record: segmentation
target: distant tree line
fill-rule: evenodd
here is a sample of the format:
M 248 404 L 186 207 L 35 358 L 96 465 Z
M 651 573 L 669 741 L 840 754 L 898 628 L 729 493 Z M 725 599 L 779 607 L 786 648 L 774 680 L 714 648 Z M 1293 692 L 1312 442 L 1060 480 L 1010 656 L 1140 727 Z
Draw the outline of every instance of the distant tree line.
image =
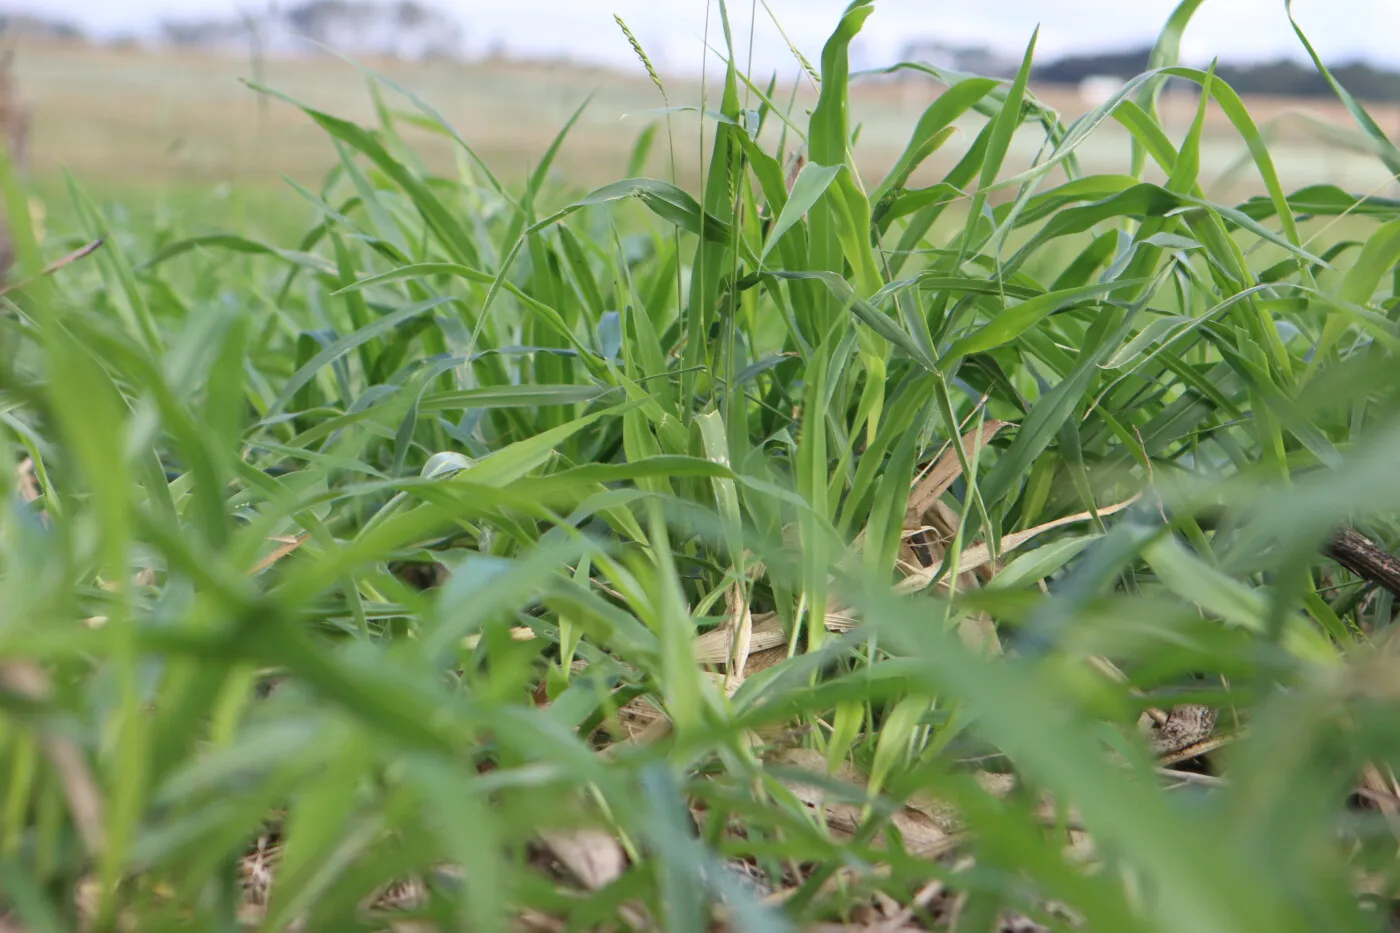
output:
M 1333 93 L 1324 78 L 1309 64 L 1282 59 L 1273 61 L 1250 64 L 1219 63 L 1215 74 L 1239 94 L 1299 97 L 1332 97 Z M 1055 60 L 1034 69 L 1033 77 L 1043 83 L 1078 85 L 1090 77 L 1109 76 L 1127 79 L 1147 71 L 1151 47 L 1134 50 L 1075 55 Z M 1400 101 L 1400 72 L 1385 70 L 1360 61 L 1328 67 L 1343 86 L 1357 98 L 1375 101 Z M 1182 87 L 1195 86 L 1174 79 L 1173 83 Z
M 19 38 L 39 38 L 66 41 L 80 41 L 84 39 L 84 34 L 80 27 L 70 21 L 26 13 L 12 13 L 0 12 L 0 36 Z
M 160 29 L 163 41 L 171 45 L 242 52 L 254 50 L 273 55 L 316 53 L 318 45 L 353 54 L 379 54 L 411 60 L 455 58 L 461 54 L 462 30 L 455 18 L 414 0 L 306 0 L 281 9 L 272 4 L 264 14 L 237 17 L 165 21 Z
M 161 36 L 166 43 L 189 46 L 240 45 L 247 42 L 250 24 L 261 30 L 268 51 L 306 50 L 299 36 L 346 50 L 372 50 L 408 58 L 452 57 L 460 50 L 461 28 L 449 16 L 418 0 L 305 0 L 253 19 L 210 19 L 162 23 Z M 1309 64 L 1281 59 L 1251 64 L 1220 63 L 1215 73 L 1240 94 L 1298 97 L 1331 97 L 1333 93 L 1322 76 Z M 1040 83 L 1078 85 L 1093 77 L 1114 77 L 1125 80 L 1147 71 L 1151 47 L 1072 55 L 1035 66 L 1032 77 Z M 979 46 L 960 46 L 915 40 L 905 49 L 904 60 L 933 62 L 957 70 L 994 76 L 1010 76 L 1019 62 Z M 1332 74 L 1358 99 L 1373 101 L 1400 101 L 1400 74 L 1358 60 L 1331 67 Z M 0 13 L 0 38 L 44 38 L 71 41 L 91 41 L 76 23 L 37 14 Z M 1174 78 L 1168 86 L 1188 91 L 1196 85 Z

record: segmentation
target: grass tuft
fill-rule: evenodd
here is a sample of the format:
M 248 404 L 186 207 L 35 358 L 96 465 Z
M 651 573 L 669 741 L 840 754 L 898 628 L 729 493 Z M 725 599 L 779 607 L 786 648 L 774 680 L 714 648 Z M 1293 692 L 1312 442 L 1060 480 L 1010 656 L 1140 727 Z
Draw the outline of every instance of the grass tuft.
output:
M 624 21 L 616 21 L 666 103 L 671 179 L 628 177 L 580 194 L 558 181 L 585 110 L 580 106 L 511 188 L 421 95 L 372 72 L 373 127 L 259 84 L 271 119 L 300 119 L 326 137 L 336 162 L 319 186 L 297 184 L 299 229 L 286 236 L 192 230 L 194 214 L 128 215 L 70 182 L 39 228 L 7 159 L 0 183 L 23 262 L 0 296 L 0 927 L 6 930 L 247 929 L 795 930 L 1380 931 L 1395 914 L 1400 695 L 1392 646 L 1400 575 L 1400 387 L 1400 202 L 1335 183 L 1286 188 L 1267 135 L 1226 81 L 1174 62 L 1197 0 L 1180 3 L 1158 42 L 1153 72 L 1068 125 L 1030 92 L 1034 39 L 1013 82 L 900 66 L 938 79 L 887 172 L 868 172 L 849 54 L 875 4 L 855 0 L 832 29 L 811 113 L 742 76 L 723 3 L 724 84 L 700 102 L 705 182 L 692 193 L 676 172 L 669 92 Z M 1260 196 L 1229 201 L 1202 176 L 1211 121 L 1236 134 Z M 1163 122 L 1157 91 L 1167 75 L 1201 88 L 1182 126 Z M 1114 171 L 1082 171 L 1079 155 L 1106 127 L 1126 136 Z M 410 126 L 452 145 L 458 171 L 438 171 L 401 132 Z M 1337 87 L 1378 165 L 1393 162 L 1368 113 Z M 641 174 L 656 127 L 633 145 L 627 175 Z

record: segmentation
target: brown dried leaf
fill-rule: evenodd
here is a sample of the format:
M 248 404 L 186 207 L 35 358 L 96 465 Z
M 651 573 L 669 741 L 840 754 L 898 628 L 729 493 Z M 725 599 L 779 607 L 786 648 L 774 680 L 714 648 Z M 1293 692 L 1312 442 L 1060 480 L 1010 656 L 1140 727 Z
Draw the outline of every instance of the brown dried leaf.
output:
M 1060 527 L 1093 519 L 1094 513 L 1084 512 L 1051 521 L 1027 530 L 1003 537 L 1001 549 L 1002 555 L 1013 550 L 1044 532 Z M 964 550 L 959 557 L 958 568 L 960 572 L 970 572 L 988 564 L 991 559 L 989 550 L 986 545 L 975 545 Z M 931 584 L 939 569 L 937 565 L 909 575 L 896 586 L 896 590 L 901 593 L 917 592 Z M 1126 508 L 1140 497 L 1135 496 L 1125 501 L 1096 511 L 1100 517 L 1111 515 Z
M 638 697 L 618 710 L 617 725 L 626 732 L 626 736 L 613 744 L 610 748 L 649 744 L 665 736 L 671 728 L 671 721 L 645 697 Z
M 1400 795 L 1393 770 L 1387 766 L 1383 774 L 1377 765 L 1370 763 L 1363 766 L 1357 792 L 1377 806 L 1395 832 L 1400 827 Z
M 565 831 L 552 831 L 541 833 L 541 842 L 579 883 L 589 890 L 598 890 L 610 884 L 621 876 L 628 862 L 621 845 L 608 833 L 592 827 Z
M 534 630 L 527 626 L 516 626 L 511 628 L 509 634 L 512 641 L 523 642 L 535 640 L 538 636 Z M 481 640 L 481 633 L 474 633 L 464 637 L 461 641 L 462 648 L 466 650 L 474 650 Z
M 297 536 L 275 537 L 267 539 L 278 545 L 269 554 L 258 561 L 248 572 L 250 576 L 260 573 L 298 549 L 308 538 L 307 534 L 295 535 Z
M 900 831 L 907 852 L 923 857 L 932 857 L 948 850 L 954 842 L 951 832 L 940 825 L 940 821 L 920 810 L 905 805 L 891 815 L 889 822 Z M 826 824 L 832 833 L 840 837 L 851 837 L 860 827 L 864 813 L 860 805 L 843 801 L 828 801 L 822 788 L 783 778 L 782 784 L 807 806 L 822 809 Z M 769 760 L 815 774 L 828 773 L 826 758 L 821 752 L 806 748 L 785 748 L 773 754 Z M 868 783 L 864 775 L 848 762 L 842 762 L 833 777 L 857 788 L 866 788 Z
M 895 925 L 880 921 L 867 924 L 854 924 L 819 922 L 803 926 L 803 933 L 851 933 L 851 931 L 870 933 L 917 933 L 922 927 L 902 923 Z
M 750 653 L 745 670 L 745 677 L 752 676 L 787 659 L 788 655 L 787 647 L 781 645 L 776 647 Z
M 910 496 L 905 523 L 906 527 L 917 527 L 922 521 L 924 514 L 956 480 L 963 470 L 956 450 L 950 447 L 915 486 Z M 980 426 L 964 434 L 959 441 L 965 453 L 965 457 L 970 460 L 976 451 L 987 444 L 1001 429 L 1012 423 L 993 419 L 989 419 Z
M 732 643 L 732 633 L 728 626 L 723 626 L 696 637 L 693 643 L 693 651 L 696 662 L 701 664 L 716 665 L 726 664 L 730 655 L 730 647 Z M 786 640 L 780 619 L 776 613 L 765 613 L 750 618 L 749 644 L 750 653 L 784 645 Z
M 524 908 L 513 920 L 513 928 L 528 933 L 561 933 L 567 928 L 563 922 L 535 910 Z
M 31 458 L 26 457 L 17 464 L 15 470 L 16 487 L 19 492 L 21 500 L 26 503 L 32 503 L 40 497 L 40 491 L 37 481 L 34 464 Z
M 985 657 L 1000 656 L 1004 651 L 994 621 L 986 613 L 976 612 L 960 620 L 958 626 L 958 636 L 965 648 L 977 655 Z

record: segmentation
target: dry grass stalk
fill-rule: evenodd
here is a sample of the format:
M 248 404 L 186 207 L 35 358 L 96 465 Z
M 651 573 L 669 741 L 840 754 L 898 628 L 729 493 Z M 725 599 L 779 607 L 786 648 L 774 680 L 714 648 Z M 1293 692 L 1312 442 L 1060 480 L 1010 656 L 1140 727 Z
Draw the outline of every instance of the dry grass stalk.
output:
M 35 279 L 48 276 L 73 263 L 90 255 L 102 246 L 105 240 L 99 239 L 90 242 L 58 259 L 45 265 L 36 276 L 11 282 L 0 286 L 0 296 L 22 287 Z M 35 200 L 30 200 L 31 221 L 34 226 L 36 238 L 42 238 L 41 220 L 42 216 L 42 204 Z M 0 235 L 3 235 L 3 225 L 0 223 Z
M 737 583 L 728 589 L 726 597 L 729 616 L 725 628 L 731 630 L 733 635 L 728 661 L 728 676 L 725 684 L 726 692 L 732 694 L 744 680 L 753 645 L 752 640 L 753 616 L 742 589 Z
M 769 612 L 750 616 L 747 657 L 751 662 L 759 653 L 787 646 L 787 636 L 777 613 Z M 692 645 L 696 663 L 708 665 L 723 665 L 729 663 L 735 630 L 727 624 L 697 637 Z M 850 631 L 858 625 L 857 619 L 848 611 L 834 608 L 825 616 L 825 626 L 828 631 L 839 633 Z M 754 673 L 752 666 L 744 668 L 746 675 Z

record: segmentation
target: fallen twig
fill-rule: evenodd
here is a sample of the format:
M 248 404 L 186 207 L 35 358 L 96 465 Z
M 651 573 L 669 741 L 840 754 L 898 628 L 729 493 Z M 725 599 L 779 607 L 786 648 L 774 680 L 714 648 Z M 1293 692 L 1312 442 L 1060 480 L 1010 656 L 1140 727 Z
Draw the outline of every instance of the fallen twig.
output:
M 1395 595 L 1400 596 L 1400 559 L 1386 552 L 1364 535 L 1350 527 L 1343 527 L 1334 534 L 1327 547 L 1327 554 L 1348 570 L 1367 581 L 1382 587 Z

